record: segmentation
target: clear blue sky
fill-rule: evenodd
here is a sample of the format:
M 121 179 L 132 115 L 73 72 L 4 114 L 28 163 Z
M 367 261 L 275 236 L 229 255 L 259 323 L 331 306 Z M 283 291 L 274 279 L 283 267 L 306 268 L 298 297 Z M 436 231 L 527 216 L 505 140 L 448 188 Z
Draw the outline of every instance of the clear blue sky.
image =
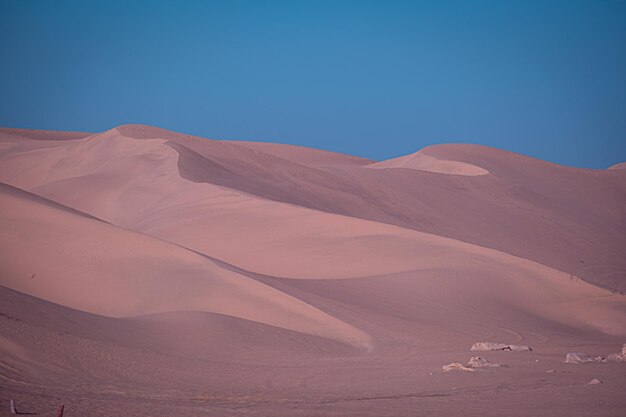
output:
M 573 166 L 603 168 L 626 159 L 626 0 L 456 1 L 260 1 L 64 1 L 0 0 L 0 126 L 99 131 L 125 123 L 143 123 L 213 138 L 258 140 L 298 144 L 380 159 L 401 155 L 433 143 L 458 142 L 486 144 Z

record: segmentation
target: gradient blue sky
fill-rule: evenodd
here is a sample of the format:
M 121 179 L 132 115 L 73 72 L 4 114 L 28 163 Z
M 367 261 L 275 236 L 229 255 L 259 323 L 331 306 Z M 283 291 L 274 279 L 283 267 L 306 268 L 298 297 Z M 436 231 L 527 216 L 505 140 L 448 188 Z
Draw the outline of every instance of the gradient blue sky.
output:
M 451 142 L 481 143 L 572 166 L 603 168 L 626 159 L 626 0 L 549 1 L 322 1 L 64 1 L 0 0 L 0 126 L 98 131 L 126 123 L 143 123 L 213 138 L 257 140 L 297 144 L 380 159 L 411 153 L 428 144 Z

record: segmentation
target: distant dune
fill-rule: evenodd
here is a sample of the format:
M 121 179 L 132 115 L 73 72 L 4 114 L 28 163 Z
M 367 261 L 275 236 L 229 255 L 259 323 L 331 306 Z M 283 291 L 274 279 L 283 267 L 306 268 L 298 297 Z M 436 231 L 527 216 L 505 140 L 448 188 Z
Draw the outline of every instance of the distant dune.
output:
M 449 174 L 467 176 L 476 176 L 485 175 L 490 172 L 478 166 L 467 163 L 436 158 L 421 151 L 414 154 L 403 156 L 369 165 L 372 168 L 400 168 L 413 169 L 443 174 Z
M 0 128 L 0 135 L 2 135 L 4 141 L 10 140 L 12 135 L 15 139 L 26 138 L 34 140 L 61 140 L 82 139 L 93 134 L 89 132 L 54 131 L 33 129 L 4 128 Z
M 0 128 L 0 401 L 15 398 L 31 412 L 50 415 L 49 398 L 63 399 L 73 414 L 146 415 L 303 415 L 413 416 L 417 409 L 425 415 L 469 415 L 464 404 L 476 404 L 477 415 L 535 415 L 539 416 L 610 415 L 625 408 L 623 363 L 592 363 L 575 368 L 562 362 L 567 352 L 586 350 L 597 356 L 619 351 L 626 340 L 626 184 L 622 163 L 605 170 L 576 169 L 478 145 L 438 145 L 382 162 L 315 149 L 271 143 L 211 140 L 141 125 L 124 125 L 98 134 Z M 531 345 L 532 353 L 490 352 L 489 359 L 508 366 L 468 372 L 441 372 L 443 364 L 469 361 L 471 344 L 485 341 Z M 594 377 L 607 381 L 595 392 L 585 384 Z M 598 410 L 597 401 L 612 405 Z

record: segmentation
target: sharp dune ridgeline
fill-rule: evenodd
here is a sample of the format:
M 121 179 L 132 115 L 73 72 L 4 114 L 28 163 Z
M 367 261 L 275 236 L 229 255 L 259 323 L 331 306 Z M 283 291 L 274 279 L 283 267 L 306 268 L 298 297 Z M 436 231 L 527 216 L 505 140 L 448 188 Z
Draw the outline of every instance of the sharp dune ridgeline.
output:
M 562 360 L 568 352 L 587 352 L 593 357 L 620 350 L 626 340 L 626 171 L 621 163 L 605 170 L 577 169 L 479 145 L 446 144 L 427 147 L 413 154 L 379 162 L 321 150 L 271 143 L 211 140 L 143 125 L 125 125 L 100 133 L 0 129 L 0 400 L 5 413 L 12 398 L 21 412 L 45 414 L 62 402 L 68 415 L 167 416 L 400 416 L 531 415 L 536 416 L 619 415 L 625 411 L 626 364 L 615 360 L 573 364 Z M 533 347 L 526 350 L 486 349 L 474 362 L 491 366 L 465 366 L 475 344 Z

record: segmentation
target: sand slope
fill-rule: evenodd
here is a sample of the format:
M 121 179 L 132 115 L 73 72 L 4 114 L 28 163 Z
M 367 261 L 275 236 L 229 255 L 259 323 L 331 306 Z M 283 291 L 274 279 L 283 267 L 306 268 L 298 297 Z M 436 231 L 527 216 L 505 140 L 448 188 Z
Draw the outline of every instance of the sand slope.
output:
M 626 236 L 620 228 L 626 215 L 626 179 L 615 171 L 573 169 L 486 147 L 470 145 L 440 145 L 424 149 L 419 153 L 441 159 L 472 164 L 488 170 L 492 174 L 473 177 L 437 174 L 418 170 L 373 170 L 348 164 L 314 169 L 269 153 L 251 153 L 234 144 L 191 137 L 143 126 L 120 126 L 119 132 L 132 137 L 163 137 L 175 144 L 180 154 L 179 167 L 182 176 L 195 182 L 208 182 L 261 197 L 320 210 L 383 222 L 469 242 L 503 251 L 568 272 L 601 286 L 623 290 L 626 273 L 626 258 L 617 248 L 626 246 Z M 299 162 L 310 157 L 304 150 Z
M 0 165 L 0 179 L 91 213 L 90 204 L 107 213 L 107 219 L 123 225 L 132 224 L 138 207 L 144 207 L 143 197 L 149 200 L 150 187 L 158 193 L 167 181 L 170 189 L 179 187 L 180 178 L 199 183 L 208 183 L 257 197 L 319 210 L 382 222 L 461 240 L 526 258 L 575 275 L 600 286 L 623 290 L 626 259 L 616 248 L 626 246 L 626 237 L 619 227 L 625 217 L 626 181 L 616 170 L 596 171 L 567 168 L 498 150 L 469 145 L 445 145 L 427 148 L 419 153 L 426 156 L 472 164 L 487 170 L 492 174 L 475 177 L 436 174 L 419 170 L 371 170 L 350 162 L 338 166 L 339 159 L 352 160 L 333 154 L 328 166 L 319 167 L 320 152 L 294 149 L 279 151 L 281 145 L 260 146 L 209 140 L 138 125 L 129 125 L 80 141 L 68 141 L 53 152 L 47 147 L 24 152 L 7 146 Z M 122 206 L 118 201 L 120 186 L 111 183 L 116 176 L 129 183 L 123 190 L 133 189 L 132 198 L 137 206 Z M 85 169 L 62 162 L 75 160 L 79 154 Z M 162 145 L 167 145 L 178 152 L 178 171 L 174 166 L 175 156 Z M 152 174 L 158 164 L 165 173 Z M 130 141 L 125 139 L 141 137 L 142 141 Z M 123 213 L 115 219 L 114 212 Z
M 478 176 L 488 174 L 488 171 L 480 167 L 468 163 L 439 159 L 421 152 L 399 157 L 376 163 L 369 165 L 370 168 L 400 168 L 413 169 L 443 174 L 449 174 L 467 176 Z
M 624 409 L 622 364 L 590 364 L 574 369 L 562 363 L 566 351 L 584 351 L 597 356 L 618 351 L 626 336 L 626 298 L 617 291 L 626 289 L 625 179 L 620 170 L 584 170 L 564 167 L 491 148 L 471 145 L 430 146 L 412 155 L 378 163 L 346 155 L 279 144 L 215 141 L 139 125 L 127 125 L 94 135 L 0 129 L 0 191 L 0 401 L 15 397 L 28 411 L 50 414 L 51 398 L 62 399 L 73 412 L 86 415 L 318 415 L 413 416 L 418 409 L 429 415 L 617 415 Z M 478 341 L 529 344 L 534 351 L 520 354 L 490 353 L 488 359 L 509 367 L 459 374 L 440 372 L 443 364 L 470 360 L 469 346 Z M 587 381 L 602 378 L 601 391 L 590 391 Z
M 204 257 L 150 237 L 132 232 L 37 201 L 14 188 L 2 185 L 0 189 L 0 214 L 3 224 L 3 233 L 0 242 L 0 263 L 2 267 L 2 285 L 31 295 L 84 311 L 108 316 L 123 317 L 177 311 L 198 311 L 221 313 L 316 335 L 330 337 L 359 346 L 368 343 L 368 336 L 302 302 L 231 271 L 225 270 Z

